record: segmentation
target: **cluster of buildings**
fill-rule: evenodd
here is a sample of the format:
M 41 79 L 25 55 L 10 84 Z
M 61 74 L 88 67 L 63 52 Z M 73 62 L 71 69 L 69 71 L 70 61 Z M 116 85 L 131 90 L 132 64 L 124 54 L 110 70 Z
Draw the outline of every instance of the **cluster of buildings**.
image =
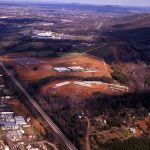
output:
M 19 129 L 19 127 L 25 127 L 27 126 L 27 122 L 25 120 L 23 116 L 14 116 L 14 112 L 9 111 L 7 112 L 0 112 L 0 122 L 1 130 Z
M 36 147 L 34 144 L 34 146 L 30 144 L 28 145 L 27 145 L 26 149 L 29 150 L 42 150 L 40 149 L 44 150 L 48 150 L 46 146 L 44 144 L 40 145 L 40 143 L 38 144 L 37 142 Z
M 72 36 L 71 35 L 67 35 L 63 33 L 58 33 L 50 31 L 40 30 L 34 30 L 31 36 L 32 39 L 52 39 L 56 40 L 67 39 L 72 39 Z
M 3 141 L 5 141 L 5 145 L 4 143 L 0 149 L 4 150 L 8 150 L 12 148 L 15 149 L 15 143 L 18 142 L 23 141 L 24 139 L 24 137 L 23 137 L 26 132 L 25 129 L 31 126 L 28 123 L 29 120 L 27 118 L 27 122 L 26 120 L 23 116 L 19 115 L 15 115 L 14 111 L 7 105 L 7 102 L 11 100 L 11 95 L 9 100 L 8 98 L 4 96 L 0 98 L 0 128 L 2 135 Z M 21 145 L 21 143 L 17 146 Z
M 0 150 L 23 150 L 47 150 L 46 144 L 45 146 L 43 141 L 43 143 L 40 142 L 38 143 L 36 134 L 34 133 L 32 127 L 31 129 L 30 120 L 32 119 L 28 118 L 30 117 L 26 118 L 18 113 L 16 114 L 9 102 L 13 100 L 14 96 L 12 95 L 10 91 L 5 84 L 5 82 L 3 78 L 3 75 L 0 74 L 0 132 L 1 130 L 0 139 Z

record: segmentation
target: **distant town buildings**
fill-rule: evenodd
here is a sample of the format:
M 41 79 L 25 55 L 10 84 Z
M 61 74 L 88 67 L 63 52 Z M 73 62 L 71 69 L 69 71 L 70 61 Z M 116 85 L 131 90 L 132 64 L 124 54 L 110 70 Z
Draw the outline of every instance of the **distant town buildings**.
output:
M 31 38 L 34 39 L 52 39 L 56 40 L 67 39 L 72 39 L 73 37 L 73 36 L 62 33 L 58 33 L 50 31 L 38 30 L 34 30 L 32 33 Z

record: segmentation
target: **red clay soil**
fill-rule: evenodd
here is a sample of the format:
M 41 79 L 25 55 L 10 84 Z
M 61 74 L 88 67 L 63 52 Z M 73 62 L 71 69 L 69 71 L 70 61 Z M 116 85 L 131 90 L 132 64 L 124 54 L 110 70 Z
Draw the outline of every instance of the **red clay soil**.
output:
M 105 64 L 103 59 L 98 59 L 88 56 L 90 55 L 84 54 L 77 54 L 71 53 L 58 58 L 41 58 L 40 60 L 44 62 L 42 63 L 31 65 L 21 65 L 14 62 L 12 57 L 10 57 L 7 61 L 16 68 L 16 70 L 21 79 L 30 81 L 37 80 L 38 80 L 45 77 L 52 76 L 61 76 L 59 75 L 68 76 L 72 76 L 91 77 L 97 77 L 106 76 L 111 77 L 111 70 L 109 66 L 109 65 Z M 63 67 L 76 66 L 80 66 L 86 68 L 94 69 L 97 71 L 95 72 L 70 72 L 60 73 L 51 68 L 53 67 Z M 32 68 L 34 67 L 38 68 L 35 70 Z
M 61 83 L 61 81 L 56 81 L 48 84 L 40 88 L 41 95 L 42 94 L 47 95 L 48 93 L 51 94 L 52 94 L 52 93 L 61 95 L 66 96 L 73 97 L 86 98 L 90 96 L 91 95 L 96 92 L 100 92 L 109 94 L 113 94 L 114 93 L 110 91 L 106 85 L 98 85 L 92 84 L 92 86 L 90 87 L 83 86 L 74 84 L 73 82 L 75 81 L 71 80 L 68 82 L 72 82 L 70 84 L 62 86 L 63 87 L 56 87 L 55 85 L 59 83 Z M 64 82 L 63 80 L 62 82 Z

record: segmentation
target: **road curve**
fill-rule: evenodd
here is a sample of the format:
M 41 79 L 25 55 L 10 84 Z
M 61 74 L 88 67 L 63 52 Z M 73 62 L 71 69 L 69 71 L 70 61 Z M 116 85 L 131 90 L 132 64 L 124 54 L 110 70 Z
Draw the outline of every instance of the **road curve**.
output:
M 57 134 L 64 143 L 68 149 L 69 150 L 77 150 L 77 149 L 67 138 L 57 126 L 52 120 L 44 111 L 40 106 L 32 97 L 25 89 L 17 80 L 9 71 L 2 62 L 0 62 L 0 66 L 3 68 L 6 73 L 11 79 L 14 83 L 26 97 L 27 99 L 34 107 L 41 115 L 50 126 L 56 134 L 56 136 Z

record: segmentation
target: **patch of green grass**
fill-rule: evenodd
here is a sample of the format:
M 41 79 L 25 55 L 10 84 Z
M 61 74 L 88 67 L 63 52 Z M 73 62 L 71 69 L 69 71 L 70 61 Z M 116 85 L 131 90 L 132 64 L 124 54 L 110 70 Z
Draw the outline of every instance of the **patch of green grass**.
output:
M 112 74 L 112 77 L 119 82 L 123 84 L 127 83 L 130 79 L 128 75 L 124 74 L 123 72 L 114 70 Z

